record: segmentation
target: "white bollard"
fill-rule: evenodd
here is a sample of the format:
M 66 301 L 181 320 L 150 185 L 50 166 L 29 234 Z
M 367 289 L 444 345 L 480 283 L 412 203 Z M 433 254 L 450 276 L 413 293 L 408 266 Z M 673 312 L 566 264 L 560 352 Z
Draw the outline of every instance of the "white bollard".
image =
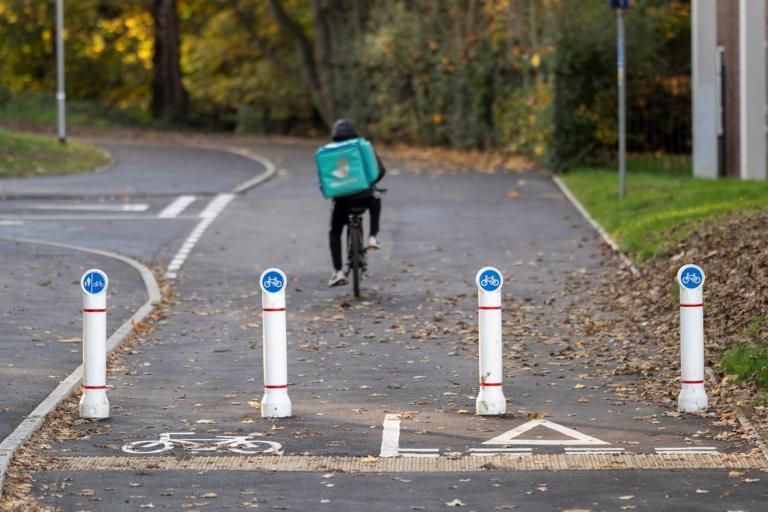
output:
M 263 321 L 263 356 L 265 393 L 261 403 L 261 416 L 267 418 L 279 418 L 292 416 L 292 407 L 287 388 L 287 346 L 286 323 L 286 308 L 285 291 L 287 284 L 286 275 L 280 270 L 273 267 L 264 271 L 260 278 L 262 293 Z
M 84 273 L 81 280 L 81 286 L 83 293 L 83 374 L 82 396 L 79 405 L 80 416 L 87 419 L 104 419 L 109 417 L 110 406 L 106 393 L 106 293 L 108 285 L 107 275 L 99 269 L 91 269 Z
M 506 401 L 502 387 L 502 333 L 501 310 L 501 288 L 503 284 L 503 278 L 500 272 L 492 267 L 485 267 L 476 274 L 476 283 L 478 287 L 479 325 L 479 391 L 476 401 L 476 415 L 502 415 L 506 413 Z
M 705 275 L 702 269 L 696 265 L 688 264 L 680 268 L 676 278 L 680 288 L 681 389 L 678 399 L 678 410 L 686 412 L 694 412 L 706 410 L 708 406 L 708 399 L 704 386 L 704 331 L 703 308 L 703 287 L 705 279 Z

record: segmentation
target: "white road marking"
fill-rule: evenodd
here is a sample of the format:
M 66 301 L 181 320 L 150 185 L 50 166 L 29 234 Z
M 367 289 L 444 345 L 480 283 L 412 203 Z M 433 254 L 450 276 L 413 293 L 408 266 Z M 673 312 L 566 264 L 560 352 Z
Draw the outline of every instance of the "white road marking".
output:
M 475 456 L 479 456 L 502 455 L 507 454 L 528 455 L 532 455 L 532 448 L 471 448 L 469 451 L 470 455 Z
M 199 215 L 200 218 L 215 218 L 234 198 L 236 194 L 228 193 L 222 193 L 224 194 L 219 194 L 211 200 L 204 210 Z
M 43 214 L 41 215 L 31 214 L 33 215 L 0 215 L 0 222 L 5 221 L 11 222 L 30 221 L 52 221 L 75 220 L 148 220 L 154 221 L 159 219 L 157 217 L 144 215 L 108 215 L 98 214 L 84 215 L 72 214 L 50 215 Z M 180 218 L 188 218 L 195 219 L 199 217 L 195 216 L 185 216 Z
M 654 450 L 659 454 L 674 453 L 697 454 L 718 453 L 718 449 L 714 447 L 658 447 Z
M 138 212 L 142 212 L 149 209 L 149 204 L 135 203 L 133 204 L 58 204 L 46 204 L 26 206 L 22 208 L 28 209 L 41 210 L 60 210 L 83 211 L 115 211 Z
M 624 448 L 614 447 L 605 448 L 595 447 L 585 447 L 577 448 L 571 447 L 567 447 L 563 450 L 565 450 L 566 454 L 616 454 L 624 453 Z
M 182 195 L 177 198 L 158 214 L 158 218 L 175 218 L 197 199 L 197 197 L 193 195 Z
M 432 458 L 439 457 L 439 448 L 398 448 L 398 454 L 403 457 L 418 458 Z
M 200 215 L 201 220 L 194 228 L 172 260 L 167 269 L 166 274 L 166 278 L 171 279 L 175 279 L 179 270 L 180 270 L 190 253 L 203 234 L 216 218 L 234 198 L 234 194 L 227 193 L 218 195 L 212 199 Z
M 519 426 L 483 443 L 485 445 L 491 444 L 506 445 L 541 445 L 552 446 L 575 445 L 604 445 L 611 444 L 606 442 L 553 422 L 541 419 L 536 419 Z M 566 440 L 559 439 L 555 440 L 541 439 L 518 439 L 519 436 L 537 427 L 544 427 L 571 438 Z
M 395 414 L 386 414 L 383 425 L 382 440 L 380 453 L 380 457 L 395 457 L 399 455 L 399 444 L 400 426 L 401 420 L 399 415 Z
M 23 221 L 13 220 L 0 220 L 0 226 L 14 226 L 23 225 L 24 223 Z

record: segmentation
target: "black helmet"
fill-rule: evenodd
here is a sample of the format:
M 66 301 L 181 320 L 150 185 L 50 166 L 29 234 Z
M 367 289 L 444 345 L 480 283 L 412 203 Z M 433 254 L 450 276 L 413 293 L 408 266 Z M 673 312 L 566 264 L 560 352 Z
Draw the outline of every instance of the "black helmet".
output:
M 341 118 L 335 122 L 332 132 L 332 141 L 339 142 L 359 137 L 351 120 L 345 118 Z

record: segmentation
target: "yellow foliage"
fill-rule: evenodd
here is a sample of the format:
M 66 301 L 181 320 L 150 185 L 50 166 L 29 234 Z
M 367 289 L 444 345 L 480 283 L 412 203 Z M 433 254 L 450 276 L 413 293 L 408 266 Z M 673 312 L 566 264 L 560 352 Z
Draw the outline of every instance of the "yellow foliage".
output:
M 535 53 L 531 56 L 530 63 L 531 61 L 531 66 L 535 69 L 539 68 L 541 63 L 541 58 L 539 54 L 540 53 Z

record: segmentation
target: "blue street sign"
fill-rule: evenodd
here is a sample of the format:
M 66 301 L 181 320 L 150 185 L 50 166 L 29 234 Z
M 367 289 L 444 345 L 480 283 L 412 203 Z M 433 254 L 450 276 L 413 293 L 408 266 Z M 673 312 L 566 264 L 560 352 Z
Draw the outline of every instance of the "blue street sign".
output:
M 477 283 L 480 288 L 487 292 L 493 292 L 500 288 L 502 282 L 502 278 L 500 274 L 496 269 L 491 268 L 487 268 L 482 270 L 477 279 Z
M 688 289 L 695 289 L 702 285 L 704 278 L 701 270 L 694 266 L 687 266 L 682 269 L 680 273 L 680 284 L 684 287 Z
M 609 4 L 611 8 L 616 9 L 622 9 L 627 10 L 630 6 L 630 0 L 609 0 Z
M 82 288 L 85 292 L 93 295 L 101 293 L 106 289 L 107 283 L 107 277 L 105 273 L 96 269 L 87 271 L 83 276 L 81 283 Z
M 285 285 L 285 276 L 280 272 L 275 270 L 271 270 L 264 273 L 262 276 L 261 286 L 264 291 L 270 293 L 276 293 L 282 291 Z

